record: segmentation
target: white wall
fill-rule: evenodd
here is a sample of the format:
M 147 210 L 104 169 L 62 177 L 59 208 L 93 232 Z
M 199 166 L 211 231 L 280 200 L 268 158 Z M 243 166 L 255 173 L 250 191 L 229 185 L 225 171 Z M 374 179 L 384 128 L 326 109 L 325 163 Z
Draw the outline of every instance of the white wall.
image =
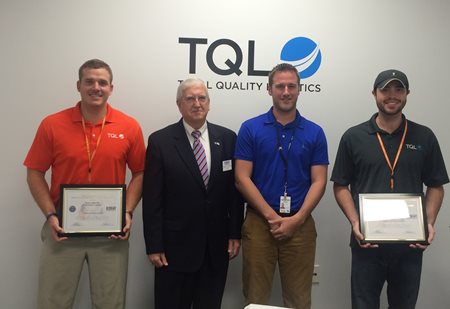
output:
M 238 0 L 146 1 L 140 0 L 114 1 L 0 0 L 0 102 L 2 109 L 0 124 L 2 136 L 0 193 L 2 197 L 0 223 L 0 308 L 33 308 L 35 303 L 40 242 L 39 235 L 43 217 L 31 198 L 25 180 L 25 169 L 22 164 L 39 123 L 44 116 L 75 104 L 79 97 L 75 86 L 78 68 L 86 59 L 99 58 L 109 63 L 113 68 L 115 89 L 110 101 L 116 107 L 135 117 L 141 124 L 145 135 L 179 119 L 174 99 L 178 80 L 188 78 L 188 45 L 178 43 L 178 37 L 208 38 L 208 45 L 217 39 L 229 38 L 242 47 L 244 55 L 243 75 L 218 76 L 209 69 L 205 60 L 206 45 L 197 47 L 197 76 L 209 81 L 266 82 L 266 77 L 246 76 L 247 43 L 250 39 L 256 42 L 255 68 L 267 70 L 280 61 L 279 55 L 281 48 L 289 39 L 300 36 L 308 37 L 319 43 L 323 58 L 319 72 L 303 82 L 322 85 L 320 93 L 302 93 L 299 100 L 300 113 L 323 126 L 329 142 L 330 163 L 334 162 L 337 145 L 341 135 L 348 127 L 368 119 L 376 110 L 370 91 L 376 73 L 387 68 L 397 68 L 405 71 L 410 79 L 411 91 L 405 113 L 408 118 L 431 127 L 439 138 L 445 159 L 449 163 L 450 145 L 445 128 L 450 109 L 447 101 L 450 43 L 448 38 L 450 2 L 443 0 L 422 1 L 416 0 L 387 1 L 331 0 L 302 1 L 298 0 Z M 325 197 L 314 213 L 318 230 L 317 262 L 320 266 L 320 283 L 313 287 L 313 309 L 344 309 L 350 307 L 349 275 L 350 271 L 349 225 L 336 204 L 329 184 Z M 450 240 L 449 225 L 450 211 L 447 196 L 437 223 L 437 238 L 425 254 L 421 291 L 417 308 L 450 309 Z M 209 120 L 237 130 L 243 120 L 266 111 L 272 103 L 265 91 L 225 90 L 211 89 L 212 105 Z M 131 242 L 128 293 L 128 309 L 153 308 L 153 269 L 146 260 L 139 209 L 136 214 Z M 240 258 L 232 262 L 222 308 L 240 308 L 242 304 L 240 273 L 242 263 Z M 75 308 L 90 308 L 87 276 L 83 275 Z M 215 58 L 219 66 L 227 57 L 234 58 L 229 48 L 218 49 Z M 280 288 L 277 282 L 272 296 L 273 304 L 280 304 Z

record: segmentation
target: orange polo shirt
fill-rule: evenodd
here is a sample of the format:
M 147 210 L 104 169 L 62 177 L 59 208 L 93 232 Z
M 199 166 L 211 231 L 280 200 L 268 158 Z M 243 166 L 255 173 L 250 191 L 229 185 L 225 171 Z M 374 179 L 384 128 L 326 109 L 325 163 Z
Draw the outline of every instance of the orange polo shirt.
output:
M 25 167 L 45 172 L 52 167 L 50 191 L 52 199 L 56 203 L 59 197 L 61 184 L 89 184 L 88 169 L 89 164 L 85 133 L 82 124 L 82 118 L 80 110 L 80 104 L 47 117 L 41 122 L 32 145 L 24 162 Z M 91 164 L 91 184 L 124 184 L 126 175 L 127 164 L 132 173 L 144 171 L 145 162 L 145 146 L 142 131 L 137 121 L 125 114 L 113 108 L 108 103 L 105 124 L 102 131 L 102 122 L 94 124 L 87 122 L 85 126 L 91 153 L 96 152 Z M 97 141 L 101 134 L 101 138 L 97 149 Z

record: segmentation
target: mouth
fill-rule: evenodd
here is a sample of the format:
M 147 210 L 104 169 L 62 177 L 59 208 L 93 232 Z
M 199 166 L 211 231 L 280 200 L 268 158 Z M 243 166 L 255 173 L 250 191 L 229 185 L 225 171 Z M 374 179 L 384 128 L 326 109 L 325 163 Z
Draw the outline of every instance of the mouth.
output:
M 389 99 L 384 100 L 384 104 L 388 105 L 389 104 L 394 105 L 392 104 L 397 104 L 401 103 L 401 101 L 396 99 L 391 98 Z
M 399 102 L 387 102 L 386 101 L 385 106 L 390 107 L 394 107 L 399 105 Z
M 291 104 L 292 101 L 291 98 L 285 98 L 280 101 L 284 104 Z
M 88 96 L 94 99 L 99 98 L 103 97 L 102 96 L 102 94 L 100 93 L 91 93 L 87 95 L 90 95 Z

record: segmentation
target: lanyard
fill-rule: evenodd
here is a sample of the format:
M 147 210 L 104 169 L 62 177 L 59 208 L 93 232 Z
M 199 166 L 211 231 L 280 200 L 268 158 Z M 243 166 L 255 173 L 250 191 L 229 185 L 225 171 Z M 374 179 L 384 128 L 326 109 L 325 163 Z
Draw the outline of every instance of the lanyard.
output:
M 103 119 L 99 138 L 98 138 L 95 150 L 91 153 L 89 139 L 88 140 L 88 135 L 86 132 L 86 127 L 84 117 L 82 117 L 82 124 L 83 132 L 85 137 L 85 141 L 88 159 L 88 180 L 90 184 L 92 181 L 91 176 L 92 166 L 92 162 L 94 158 L 102 137 L 102 133 L 105 125 L 106 119 L 106 115 Z
M 294 137 L 295 135 L 295 126 L 292 131 L 292 135 L 289 142 L 287 151 L 286 156 L 284 156 L 283 151 L 283 147 L 281 143 L 281 133 L 279 128 L 277 128 L 278 149 L 278 153 L 279 152 L 284 164 L 284 173 L 285 181 L 284 186 L 285 188 L 284 193 L 285 197 L 287 194 L 288 174 L 288 161 L 289 155 Z
M 405 123 L 403 135 L 394 161 L 394 164 L 392 165 L 386 151 L 384 144 L 382 140 L 379 132 L 377 132 L 377 135 L 379 143 L 385 157 L 387 163 L 391 171 L 390 186 L 391 192 L 394 188 L 394 171 L 398 161 L 401 152 L 403 148 L 404 143 L 407 131 L 407 121 L 405 118 Z

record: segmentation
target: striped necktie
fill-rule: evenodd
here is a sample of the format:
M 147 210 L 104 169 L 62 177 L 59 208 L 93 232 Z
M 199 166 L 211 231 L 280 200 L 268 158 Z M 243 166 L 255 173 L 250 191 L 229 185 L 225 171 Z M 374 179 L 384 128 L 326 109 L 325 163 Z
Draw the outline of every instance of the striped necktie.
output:
M 207 163 L 205 150 L 200 140 L 201 133 L 199 130 L 195 130 L 191 133 L 194 138 L 193 149 L 196 160 L 199 167 L 202 178 L 205 185 L 206 186 L 207 186 L 209 178 L 208 166 Z

